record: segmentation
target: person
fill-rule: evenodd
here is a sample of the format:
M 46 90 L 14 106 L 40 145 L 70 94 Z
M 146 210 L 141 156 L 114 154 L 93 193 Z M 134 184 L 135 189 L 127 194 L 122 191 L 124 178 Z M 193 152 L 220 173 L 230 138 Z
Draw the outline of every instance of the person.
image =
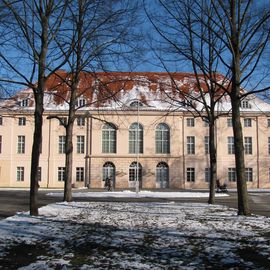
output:
M 108 177 L 108 191 L 112 191 L 111 179 Z
M 111 185 L 111 181 L 110 177 L 107 177 L 105 180 L 105 186 L 109 192 L 110 191 L 111 191 L 112 186 Z

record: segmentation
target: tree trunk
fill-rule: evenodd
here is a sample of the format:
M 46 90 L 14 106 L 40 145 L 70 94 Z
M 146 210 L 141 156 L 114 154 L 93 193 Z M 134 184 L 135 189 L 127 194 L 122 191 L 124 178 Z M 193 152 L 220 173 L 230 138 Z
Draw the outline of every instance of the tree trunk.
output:
M 64 196 L 63 200 L 68 202 L 72 201 L 72 174 L 73 154 L 73 140 L 72 142 L 73 134 L 73 120 L 71 120 L 68 124 L 66 128 L 66 144 L 65 163 L 65 179 Z M 72 117 L 68 119 L 73 119 L 73 117 Z
M 232 84 L 230 96 L 231 98 L 232 114 L 233 126 L 234 139 L 235 155 L 235 161 L 237 181 L 238 203 L 238 215 L 250 215 L 250 211 L 248 201 L 248 197 L 246 181 L 245 172 L 245 163 L 244 152 L 243 137 L 241 121 L 240 114 L 240 96 L 241 68 L 240 61 L 241 57 L 240 44 L 240 35 L 238 25 L 239 21 L 238 12 L 238 1 L 230 1 L 231 27 L 231 35 L 232 57 L 232 63 L 231 67 L 232 73 L 232 77 L 231 82 Z
M 31 166 L 30 187 L 30 215 L 38 216 L 37 194 L 38 196 L 38 171 L 40 152 L 41 147 L 42 143 L 42 125 L 43 121 L 42 117 L 43 113 L 43 95 L 37 94 L 35 100 L 36 100 L 35 113 L 34 111 L 35 126 L 33 138 L 32 152 L 31 157 Z
M 210 168 L 210 179 L 209 196 L 208 203 L 210 204 L 214 204 L 215 202 L 215 191 L 217 176 L 217 160 L 216 156 L 215 133 L 215 122 L 213 119 L 209 124 L 209 140 Z
M 240 114 L 240 100 L 236 98 L 235 98 L 231 100 L 232 106 L 233 129 L 234 136 L 235 156 L 236 171 L 237 179 L 238 206 L 238 215 L 250 215 L 249 203 L 248 202 L 248 197 L 246 181 L 245 172 L 245 164 L 244 153 L 243 138 L 241 121 Z

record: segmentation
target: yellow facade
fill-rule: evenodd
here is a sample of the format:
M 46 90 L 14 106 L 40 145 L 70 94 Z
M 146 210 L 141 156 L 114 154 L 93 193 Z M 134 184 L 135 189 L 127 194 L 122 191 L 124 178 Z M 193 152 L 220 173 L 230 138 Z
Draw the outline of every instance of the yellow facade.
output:
M 162 111 L 143 110 L 138 113 L 132 111 L 90 111 L 90 115 L 84 126 L 78 126 L 75 120 L 73 141 L 74 145 L 73 166 L 73 187 L 84 187 L 88 176 L 90 188 L 100 188 L 104 186 L 103 168 L 106 162 L 111 162 L 115 169 L 115 188 L 124 189 L 134 187 L 129 180 L 131 163 L 138 161 L 142 167 L 142 188 L 149 189 L 162 187 L 157 183 L 157 165 L 161 162 L 168 164 L 168 188 L 186 189 L 207 188 L 208 184 L 205 178 L 205 169 L 209 167 L 209 158 L 205 151 L 205 136 L 208 136 L 208 128 L 199 117 L 194 119 L 194 126 L 187 126 L 187 118 L 194 118 L 188 112 L 180 112 L 170 113 Z M 0 128 L 1 143 L 0 164 L 0 187 L 30 187 L 30 173 L 32 141 L 34 126 L 32 113 L 26 112 L 10 112 L 1 110 L 2 124 Z M 252 138 L 252 152 L 245 155 L 246 167 L 250 169 L 252 180 L 247 182 L 249 188 L 270 188 L 270 160 L 269 147 L 270 129 L 267 115 L 260 113 L 244 112 L 242 116 L 243 131 L 244 137 Z M 41 175 L 40 187 L 49 188 L 63 187 L 63 181 L 59 181 L 59 167 L 64 167 L 65 155 L 59 152 L 59 136 L 65 136 L 64 126 L 59 125 L 58 119 L 47 119 L 48 115 L 56 114 L 51 111 L 45 111 L 44 116 L 42 152 L 40 159 Z M 234 155 L 228 153 L 228 137 L 233 137 L 232 127 L 228 127 L 228 116 L 224 115 L 219 117 L 216 123 L 217 137 L 216 141 L 217 149 L 217 169 L 218 177 L 222 183 L 226 182 L 229 188 L 236 188 L 236 182 L 228 180 L 228 170 L 235 167 Z M 143 154 L 129 154 L 129 129 L 132 123 L 140 122 L 143 128 Z M 157 154 L 155 132 L 158 123 L 165 123 L 170 129 L 170 154 Z M 116 153 L 102 153 L 102 129 L 106 121 L 112 123 L 116 126 Z M 195 153 L 190 155 L 187 151 L 187 136 L 195 138 Z M 24 153 L 18 153 L 18 136 L 24 136 L 25 140 L 24 145 L 25 149 Z M 77 136 L 84 136 L 83 153 L 77 153 Z M 83 179 L 76 181 L 77 168 L 83 168 Z M 187 181 L 187 170 L 194 171 L 194 181 Z M 244 118 L 251 118 L 251 127 L 244 127 Z M 18 125 L 19 117 L 26 117 L 26 125 Z M 85 111 L 80 111 L 80 115 L 85 115 Z M 23 169 L 23 178 L 20 173 Z

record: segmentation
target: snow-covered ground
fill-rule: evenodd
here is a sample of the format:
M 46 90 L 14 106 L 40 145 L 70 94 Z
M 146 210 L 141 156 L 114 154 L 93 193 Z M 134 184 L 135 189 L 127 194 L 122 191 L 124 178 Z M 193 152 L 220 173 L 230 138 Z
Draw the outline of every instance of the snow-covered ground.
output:
M 236 210 L 223 206 L 194 203 L 130 203 L 103 202 L 76 202 L 68 203 L 64 202 L 49 205 L 39 209 L 40 216 L 32 217 L 27 213 L 20 213 L 4 220 L 0 221 L 0 269 L 7 269 L 149 269 L 269 269 L 270 263 L 270 218 L 259 216 L 243 217 L 237 216 Z
M 200 198 L 208 198 L 210 193 L 206 192 L 162 192 L 144 191 L 140 191 L 137 193 L 133 191 L 125 190 L 124 191 L 110 192 L 73 192 L 72 196 L 75 198 L 86 197 L 90 197 L 103 198 L 107 197 L 112 198 L 193 198 L 191 197 Z M 63 192 L 51 192 L 47 194 L 48 196 L 63 197 Z M 228 194 L 224 193 L 217 193 L 215 197 L 229 196 Z

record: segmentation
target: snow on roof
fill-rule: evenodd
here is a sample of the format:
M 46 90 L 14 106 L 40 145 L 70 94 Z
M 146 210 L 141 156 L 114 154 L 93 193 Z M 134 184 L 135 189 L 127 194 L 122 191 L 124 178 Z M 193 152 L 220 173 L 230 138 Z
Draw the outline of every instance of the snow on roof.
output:
M 81 72 L 78 83 L 78 92 L 77 96 L 85 101 L 80 105 L 82 109 L 95 110 L 130 110 L 130 104 L 135 100 L 140 101 L 143 105 L 139 110 L 160 110 L 165 111 L 176 110 L 186 110 L 184 99 L 188 96 L 195 95 L 199 96 L 198 89 L 198 82 L 194 74 L 190 73 L 175 73 L 169 74 L 165 72 L 110 72 L 108 73 L 102 72 L 97 73 Z M 47 78 L 46 91 L 44 95 L 44 106 L 47 111 L 54 110 L 63 111 L 68 110 L 71 85 L 73 82 L 72 74 L 61 70 Z M 28 100 L 27 109 L 34 110 L 34 97 L 31 89 L 20 90 L 11 100 L 4 102 L 3 107 L 7 107 L 14 110 L 20 110 L 22 100 Z M 248 97 L 248 105 L 241 108 L 246 111 L 270 111 L 270 105 L 257 97 L 253 96 Z M 217 110 L 222 111 L 230 111 L 231 107 L 229 98 L 225 95 L 218 104 Z M 205 93 L 205 96 L 209 103 L 208 89 L 207 85 L 211 83 L 203 78 L 202 74 L 199 82 L 201 87 Z M 221 75 L 217 73 L 216 78 L 219 84 L 228 85 L 228 81 Z M 218 88 L 217 96 L 221 95 L 225 92 Z M 200 102 L 197 102 L 197 108 L 202 109 Z

